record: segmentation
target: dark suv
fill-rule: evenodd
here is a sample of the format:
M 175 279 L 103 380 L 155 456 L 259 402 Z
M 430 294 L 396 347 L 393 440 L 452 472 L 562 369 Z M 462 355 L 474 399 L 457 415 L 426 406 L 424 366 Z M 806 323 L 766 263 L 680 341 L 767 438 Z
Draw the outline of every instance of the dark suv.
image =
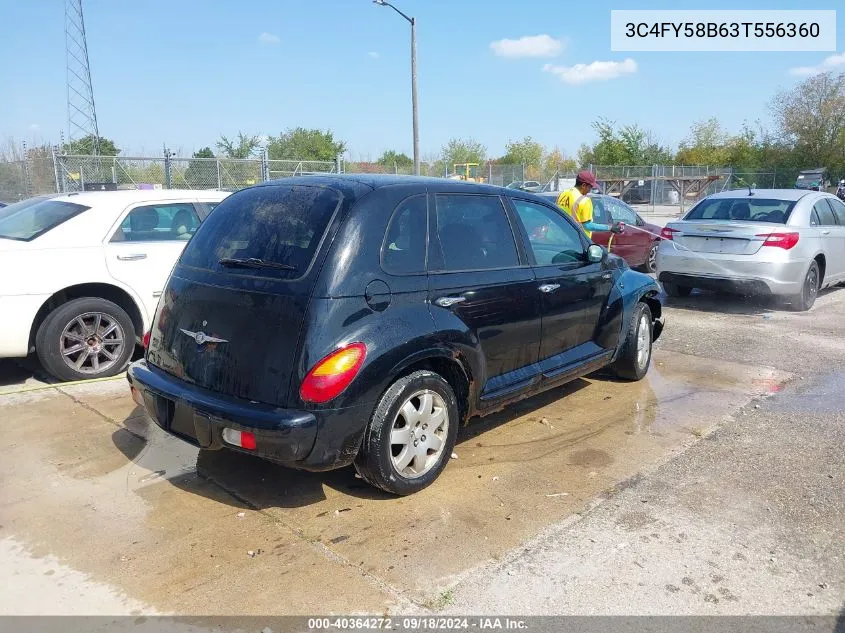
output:
M 590 242 L 580 228 L 554 205 L 528 192 L 440 179 L 396 176 L 301 176 L 251 187 L 231 195 L 212 212 L 183 251 L 160 300 L 144 359 L 132 364 L 128 376 L 134 398 L 164 430 L 204 449 L 230 448 L 290 466 L 319 472 L 353 464 L 367 481 L 395 494 L 419 491 L 435 479 L 450 458 L 460 424 L 471 417 L 494 412 L 506 404 L 607 366 L 624 379 L 640 380 L 649 368 L 652 342 L 662 330 L 658 284 Z

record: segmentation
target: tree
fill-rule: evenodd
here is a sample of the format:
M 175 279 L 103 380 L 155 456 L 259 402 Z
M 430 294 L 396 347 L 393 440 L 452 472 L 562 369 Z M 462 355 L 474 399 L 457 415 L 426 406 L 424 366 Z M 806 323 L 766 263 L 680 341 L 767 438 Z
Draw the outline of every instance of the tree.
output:
M 276 137 L 270 137 L 267 146 L 269 158 L 273 160 L 331 161 L 346 151 L 346 143 L 336 138 L 331 130 L 322 131 L 318 129 L 309 129 L 298 127 L 287 130 Z
M 409 167 L 413 165 L 413 159 L 403 153 L 398 153 L 393 150 L 386 150 L 376 162 L 381 165 L 389 167 Z
M 526 137 L 520 141 L 509 141 L 505 147 L 506 151 L 500 162 L 504 164 L 521 164 L 527 167 L 540 168 L 545 150 L 544 146 L 540 143 L 534 140 L 529 136 Z
M 216 144 L 217 148 L 222 152 L 225 157 L 235 159 L 245 159 L 253 156 L 260 143 L 259 137 L 255 135 L 246 135 L 239 131 L 236 139 L 231 139 L 222 135 Z
M 616 123 L 602 118 L 591 124 L 600 139 L 592 146 L 582 145 L 579 151 L 579 162 L 583 165 L 587 164 L 608 165 L 646 165 L 671 162 L 672 156 L 671 152 L 656 140 L 652 132 L 643 129 L 636 125 L 628 125 L 617 129 Z
M 463 139 L 459 138 L 453 138 L 441 149 L 441 157 L 443 161 L 451 171 L 455 164 L 466 163 L 476 163 L 480 164 L 485 161 L 487 148 L 477 140 L 470 138 Z
M 191 160 L 183 175 L 185 183 L 190 189 L 218 187 L 218 173 L 216 161 L 210 160 L 215 158 L 214 154 L 210 147 L 205 146 L 193 154 L 192 158 L 201 160 Z
M 70 155 L 93 155 L 94 145 L 94 135 L 88 135 L 86 136 L 69 142 L 62 147 L 63 153 Z M 115 156 L 119 155 L 121 151 L 112 140 L 102 136 L 99 136 L 99 155 L 104 156 Z
M 543 159 L 543 168 L 545 175 L 551 178 L 555 173 L 559 171 L 567 173 L 577 171 L 578 163 L 573 159 L 567 158 L 556 145 Z
M 723 166 L 727 164 L 727 145 L 730 139 L 728 135 L 717 118 L 713 117 L 706 120 L 698 121 L 692 124 L 689 136 L 680 143 L 676 158 L 678 163 L 684 165 L 704 165 Z
M 826 72 L 810 77 L 796 87 L 777 93 L 770 104 L 781 137 L 795 146 L 797 152 L 805 162 L 805 167 L 826 167 L 832 171 L 839 172 L 845 169 L 845 73 Z

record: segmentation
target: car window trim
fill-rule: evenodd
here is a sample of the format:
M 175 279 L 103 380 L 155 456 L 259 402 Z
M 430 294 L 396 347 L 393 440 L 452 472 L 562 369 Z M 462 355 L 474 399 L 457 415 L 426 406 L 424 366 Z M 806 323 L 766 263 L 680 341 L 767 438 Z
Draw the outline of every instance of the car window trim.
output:
M 833 220 L 833 224 L 824 223 L 822 222 L 821 213 L 820 211 L 816 211 L 819 221 L 818 226 L 822 227 L 839 226 L 837 217 L 832 205 L 828 204 L 826 197 L 822 197 L 817 199 L 817 201 L 813 203 L 813 210 L 816 210 L 816 205 L 819 204 L 824 208 L 826 208 L 831 215 Z
M 826 197 L 823 199 L 826 200 L 828 206 L 833 214 L 835 222 L 836 222 L 835 226 L 845 226 L 845 225 L 839 222 L 840 218 L 835 206 L 835 201 L 841 204 L 845 205 L 845 204 L 836 198 Z M 845 218 L 845 216 L 842 217 Z
M 524 226 L 518 215 L 514 202 L 517 200 L 545 207 L 559 215 L 575 229 L 579 236 L 585 256 L 588 248 L 593 242 L 588 240 L 582 228 L 564 211 L 557 206 L 519 196 L 508 196 L 511 205 L 520 229 L 521 238 L 524 242 L 524 247 L 529 258 L 531 267 L 534 268 L 545 268 L 552 266 L 557 268 L 566 267 L 571 267 L 574 269 L 579 269 L 592 263 L 585 259 L 583 262 L 576 262 L 561 264 L 538 264 L 530 244 L 530 239 Z
M 429 255 L 430 225 L 429 218 L 430 212 L 429 197 L 426 191 L 411 193 L 397 203 L 391 212 L 386 225 L 379 255 L 379 263 L 380 267 L 385 274 L 397 277 L 412 277 L 428 274 Z M 425 225 L 426 229 L 424 249 L 424 257 L 423 270 L 418 272 L 406 273 L 391 272 L 384 266 L 384 257 L 387 246 L 388 235 L 393 222 L 400 207 L 410 199 L 416 197 L 423 197 L 425 200 Z
M 433 219 L 433 231 L 428 245 L 430 249 L 434 243 L 438 251 L 439 258 L 433 260 L 444 268 L 429 269 L 427 274 L 444 274 L 510 270 L 516 270 L 531 267 L 529 263 L 524 259 L 514 229 L 512 218 L 505 200 L 506 196 L 496 193 L 469 193 L 446 190 L 437 190 L 429 193 L 433 197 L 434 211 L 431 215 Z M 451 270 L 445 268 L 445 259 L 443 255 L 442 246 L 440 242 L 437 209 L 437 195 L 444 196 L 457 196 L 474 197 L 497 198 L 501 206 L 510 227 L 519 264 L 515 266 L 509 266 L 490 268 L 462 269 Z M 427 251 L 427 261 L 433 261 L 429 257 Z
M 134 209 L 144 206 L 151 206 L 158 202 L 165 202 L 173 204 L 187 204 L 194 207 L 194 212 L 199 216 L 194 204 L 196 200 L 190 199 L 173 199 L 175 200 L 149 201 L 130 203 L 120 214 L 117 221 L 113 223 L 112 227 L 107 233 L 103 241 L 103 245 L 130 243 L 128 242 L 112 242 L 113 237 L 124 221 Z M 147 241 L 138 241 L 133 243 L 140 244 L 146 244 L 178 240 L 151 240 Z M 199 222 L 202 223 L 201 217 Z

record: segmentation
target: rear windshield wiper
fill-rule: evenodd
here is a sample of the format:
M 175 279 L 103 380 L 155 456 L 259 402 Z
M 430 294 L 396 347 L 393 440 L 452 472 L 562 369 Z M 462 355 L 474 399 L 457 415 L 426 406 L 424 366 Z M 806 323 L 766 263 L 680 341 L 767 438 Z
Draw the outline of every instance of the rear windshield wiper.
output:
M 290 270 L 295 271 L 297 267 L 287 264 L 268 261 L 257 258 L 222 258 L 217 262 L 221 265 L 229 267 L 257 268 L 262 268 L 284 270 Z

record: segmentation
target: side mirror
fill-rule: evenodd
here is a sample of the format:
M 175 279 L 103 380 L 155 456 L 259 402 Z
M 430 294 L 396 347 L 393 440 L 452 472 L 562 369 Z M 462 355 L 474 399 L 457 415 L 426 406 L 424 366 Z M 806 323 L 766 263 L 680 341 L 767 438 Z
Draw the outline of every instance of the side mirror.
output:
M 600 245 L 593 244 L 589 246 L 587 253 L 587 258 L 590 263 L 597 263 L 602 261 L 605 253 L 604 249 Z

